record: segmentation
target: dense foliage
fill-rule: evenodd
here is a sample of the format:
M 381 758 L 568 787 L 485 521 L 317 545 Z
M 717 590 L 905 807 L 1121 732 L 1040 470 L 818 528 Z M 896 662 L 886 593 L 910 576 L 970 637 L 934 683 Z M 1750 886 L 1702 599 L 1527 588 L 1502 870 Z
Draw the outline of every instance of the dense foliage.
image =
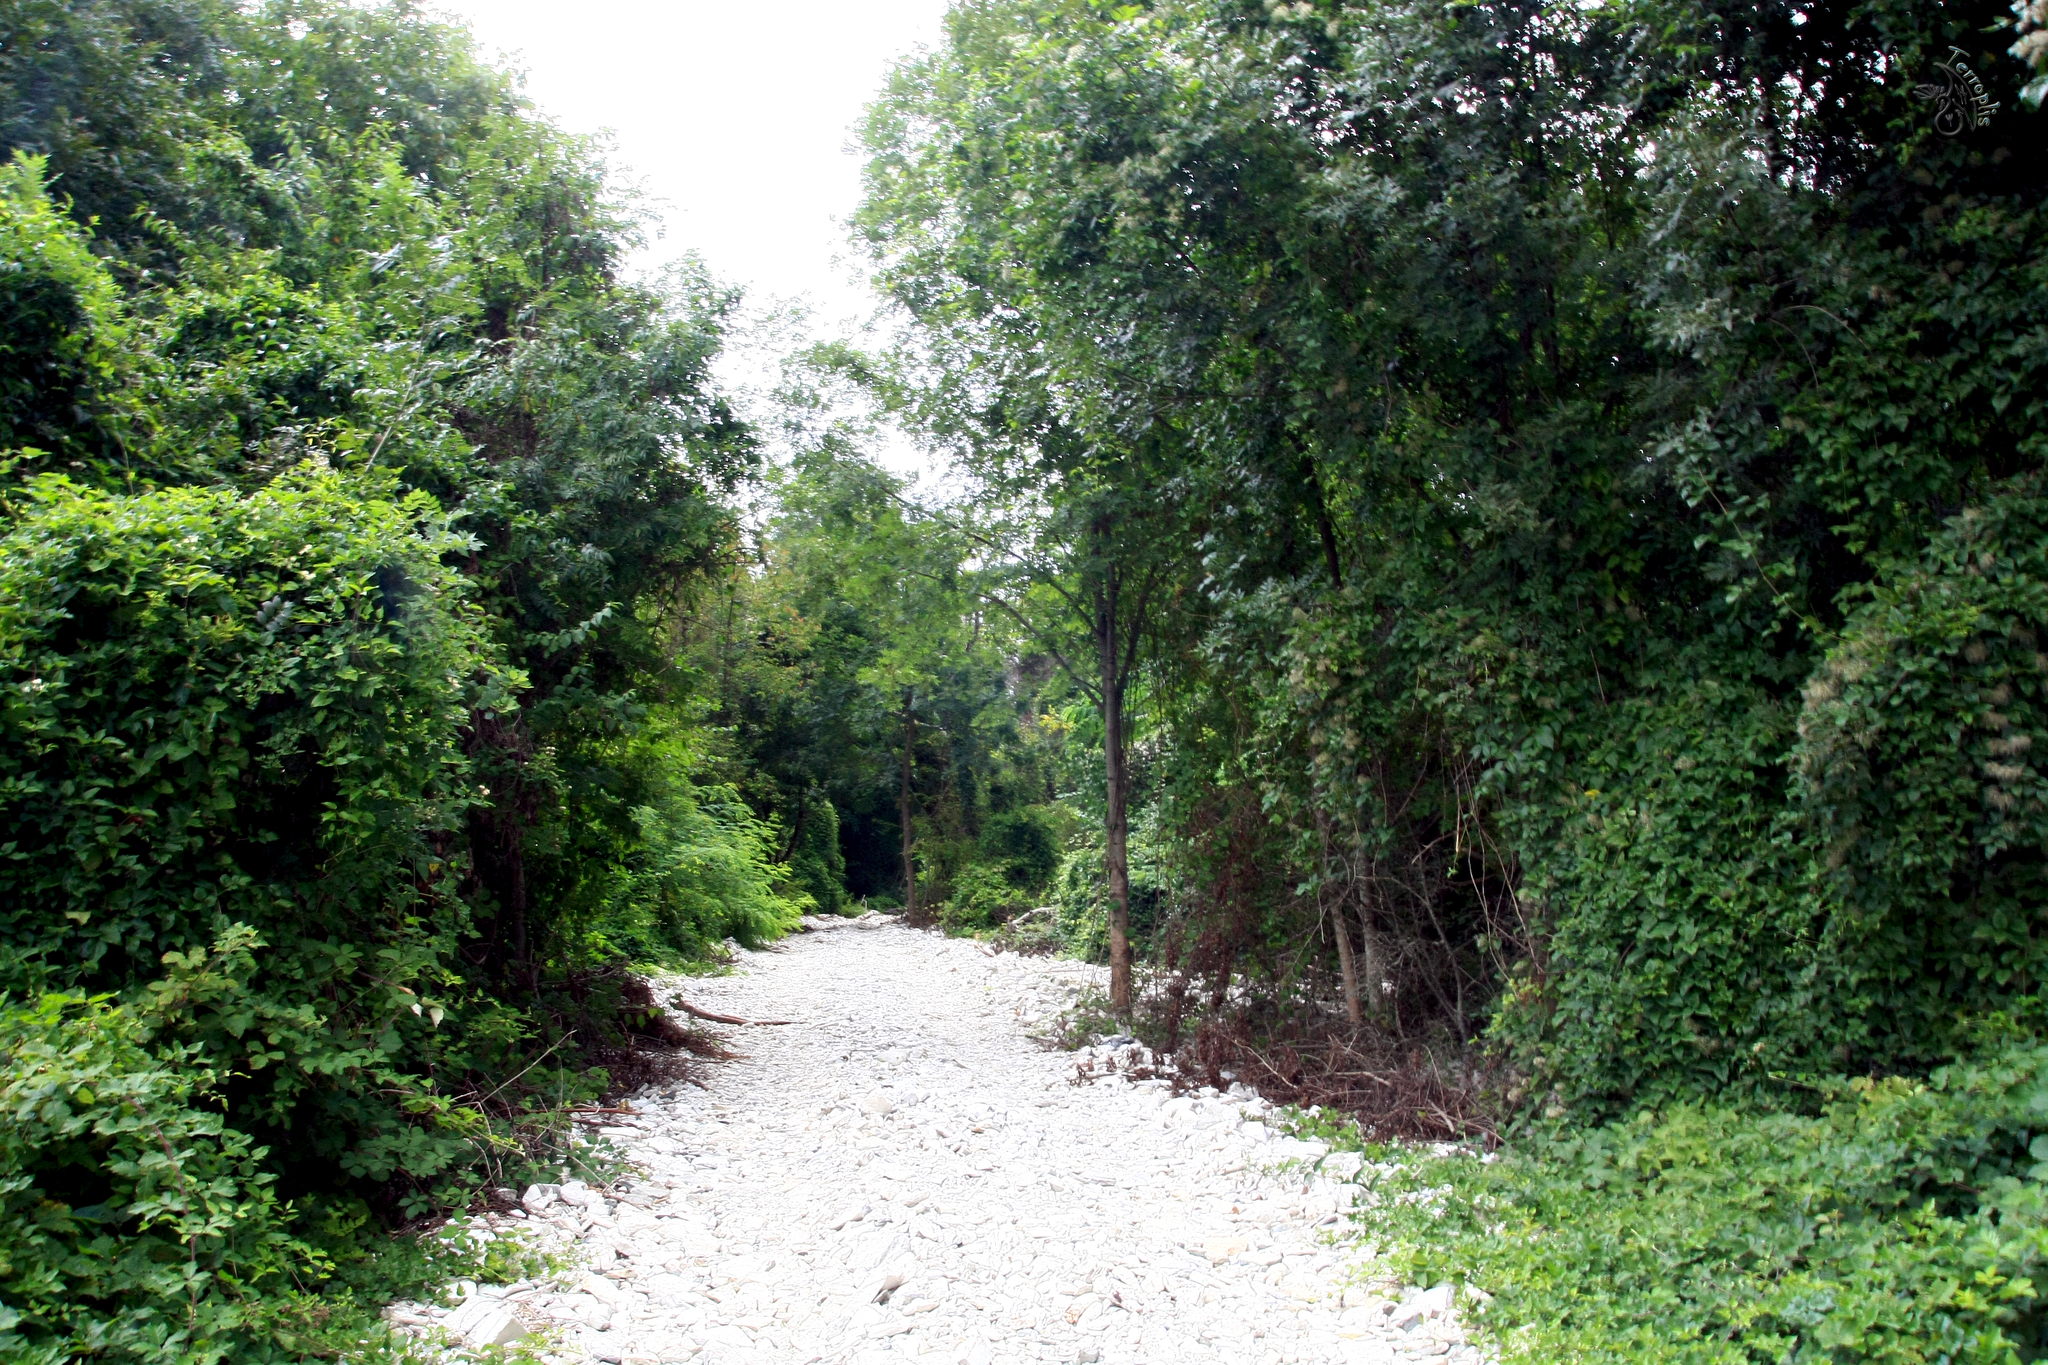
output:
M 1039 661 L 1018 656 L 1016 636 L 977 603 L 969 582 L 974 547 L 951 514 L 921 507 L 902 482 L 859 454 L 864 435 L 817 386 L 819 368 L 807 364 L 789 396 L 793 458 L 780 477 L 750 571 L 732 577 L 727 601 L 705 612 L 735 781 L 753 805 L 778 813 L 792 874 L 824 909 L 843 896 L 862 904 L 908 908 L 915 918 L 965 930 L 988 929 L 1047 898 L 1072 827 L 1064 721 Z
M 2038 1143 L 2048 1057 L 2032 1046 L 2001 1053 L 1987 1063 L 1939 1068 L 1922 1084 L 1896 1078 L 1847 1086 L 1816 1115 L 1748 1113 L 1692 1100 L 1615 1125 L 1529 1140 L 1489 1166 L 1471 1158 L 1381 1167 L 1373 1206 L 1402 1250 L 1405 1272 L 1428 1284 L 1454 1278 L 1472 1288 L 1467 1311 L 1500 1334 L 1517 1359 L 1744 1361 L 1825 1360 L 2003 1362 L 2034 1357 L 2042 1345 L 2042 1308 L 2037 1282 L 2048 1245 L 2048 1215 Z
M 1474 1028 L 1504 986 L 1496 1024 L 1533 1082 L 1592 1109 L 1695 1088 L 1767 1087 L 1776 1072 L 1923 1063 L 1951 1045 L 1954 1015 L 2031 989 L 2041 914 L 2028 716 L 2037 687 L 2033 503 L 2040 458 L 2041 181 L 2017 106 L 1956 138 L 1941 136 L 1906 75 L 1962 43 L 1999 93 L 2016 94 L 2026 69 L 1985 39 L 2002 12 L 1907 6 L 1660 8 L 988 5 L 957 6 L 945 50 L 906 68 L 873 115 L 866 231 L 889 285 L 919 324 L 903 400 L 977 467 L 1000 507 L 1020 465 L 1045 479 L 1046 530 L 1071 515 L 1133 544 L 1044 556 L 1041 581 L 1088 585 L 1108 552 L 1131 574 L 1175 574 L 1148 629 L 1162 796 L 1183 831 L 1224 820 L 1213 784 L 1245 788 L 1278 827 L 1252 858 L 1292 879 L 1374 978 L 1395 1026 Z M 1144 521 L 1103 502 L 1111 486 L 1139 489 Z

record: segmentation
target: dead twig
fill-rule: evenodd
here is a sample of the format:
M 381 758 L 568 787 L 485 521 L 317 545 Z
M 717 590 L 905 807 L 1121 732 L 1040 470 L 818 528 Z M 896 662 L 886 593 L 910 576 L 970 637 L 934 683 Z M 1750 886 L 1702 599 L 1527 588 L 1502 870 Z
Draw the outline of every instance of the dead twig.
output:
M 800 1022 L 789 1020 L 766 1020 L 752 1021 L 734 1016 L 720 1014 L 702 1009 L 677 996 L 672 998 L 671 1004 L 692 1017 L 709 1022 L 738 1026 L 786 1026 Z

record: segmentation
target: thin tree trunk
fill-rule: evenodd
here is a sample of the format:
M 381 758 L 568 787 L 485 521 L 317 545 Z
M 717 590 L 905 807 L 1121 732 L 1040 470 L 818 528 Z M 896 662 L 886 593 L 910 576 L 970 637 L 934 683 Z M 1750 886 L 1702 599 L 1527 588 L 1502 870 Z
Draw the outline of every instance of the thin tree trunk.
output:
M 1328 919 L 1338 952 L 1342 995 L 1348 1022 L 1355 1028 L 1363 1023 L 1357 965 L 1344 907 L 1349 895 L 1349 877 L 1340 882 L 1331 876 L 1335 864 L 1331 823 L 1326 813 L 1319 811 L 1316 818 L 1322 849 L 1318 888 L 1318 902 L 1322 915 Z M 1337 888 L 1334 907 L 1328 903 L 1332 886 Z
M 904 909 L 906 918 L 914 921 L 916 914 L 912 783 L 915 739 L 914 688 L 906 688 L 903 712 L 904 735 L 899 802 L 899 816 L 901 827 L 901 849 L 904 883 Z
M 1346 894 L 1341 893 L 1331 914 L 1331 925 L 1338 951 L 1343 997 L 1348 1022 L 1355 1028 L 1363 1023 L 1358 967 L 1344 908 Z M 1304 464 L 1326 568 L 1333 590 L 1341 591 L 1343 585 L 1341 562 L 1335 532 L 1312 459 L 1304 458 Z M 1321 818 L 1325 868 L 1327 874 L 1331 836 L 1326 818 Z
M 1364 1014 L 1376 1022 L 1383 1022 L 1385 1010 L 1384 973 L 1382 960 L 1366 906 L 1361 903 L 1359 917 L 1360 942 L 1359 963 L 1362 981 Z
M 719 646 L 720 666 L 719 692 L 720 696 L 720 721 L 729 723 L 733 718 L 732 689 L 732 660 L 736 611 L 736 584 L 728 584 L 728 609 L 721 642 Z
M 1123 678 L 1119 660 L 1117 578 L 1113 569 L 1105 573 L 1103 586 L 1097 591 L 1097 629 L 1105 740 L 1106 796 L 1105 853 L 1109 900 L 1108 912 L 1111 967 L 1110 1004 L 1115 1014 L 1127 1018 L 1132 1010 L 1132 952 L 1129 930 L 1130 890 L 1127 845 L 1128 828 L 1126 759 L 1123 714 Z
M 1393 1016 L 1393 1003 L 1386 990 L 1388 964 L 1382 941 L 1375 928 L 1373 909 L 1381 894 L 1381 866 L 1376 858 L 1360 852 L 1348 868 L 1348 880 L 1355 889 L 1358 948 L 1356 959 L 1360 978 L 1363 1013 L 1368 1022 L 1398 1032 L 1398 1019 Z
M 1304 463 L 1326 569 L 1333 589 L 1342 590 L 1343 576 L 1339 550 L 1335 531 L 1312 459 L 1305 458 Z
M 788 865 L 801 838 L 806 814 L 808 787 L 799 787 L 794 818 L 790 826 L 783 850 L 776 862 Z
M 1357 964 L 1341 899 L 1331 916 L 1331 928 L 1336 940 L 1340 967 L 1342 992 L 1348 1023 L 1355 1028 L 1364 1023 Z
M 528 919 L 529 900 L 524 855 L 524 835 L 535 819 L 535 800 L 522 775 L 533 750 L 529 738 L 517 721 L 472 710 L 466 750 L 490 771 L 496 793 L 490 804 L 473 807 L 468 816 L 471 863 L 469 879 L 495 902 L 489 949 L 492 965 L 509 979 L 525 978 L 537 988 L 537 969 L 531 960 Z

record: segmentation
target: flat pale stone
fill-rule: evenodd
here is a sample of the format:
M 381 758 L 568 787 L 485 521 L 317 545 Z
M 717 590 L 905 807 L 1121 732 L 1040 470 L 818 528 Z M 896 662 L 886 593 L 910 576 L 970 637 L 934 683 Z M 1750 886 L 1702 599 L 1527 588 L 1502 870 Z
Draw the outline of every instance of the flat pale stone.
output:
M 616 1307 L 626 1299 L 626 1291 L 617 1282 L 602 1276 L 585 1273 L 577 1279 L 577 1289 L 610 1307 Z
M 1251 1249 L 1248 1239 L 1233 1236 L 1207 1238 L 1202 1245 L 1202 1252 L 1213 1264 L 1219 1264 L 1241 1255 Z
M 478 1349 L 514 1344 L 527 1338 L 528 1333 L 515 1316 L 502 1304 L 488 1299 L 471 1298 L 448 1316 L 443 1325 L 450 1334 L 467 1346 Z

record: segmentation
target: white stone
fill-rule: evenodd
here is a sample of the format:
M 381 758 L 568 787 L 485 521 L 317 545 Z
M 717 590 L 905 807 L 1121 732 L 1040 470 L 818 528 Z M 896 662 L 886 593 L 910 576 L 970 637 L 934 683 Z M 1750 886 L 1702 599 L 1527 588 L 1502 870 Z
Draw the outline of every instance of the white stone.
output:
M 1363 1166 L 1363 1154 L 1358 1152 L 1336 1152 L 1324 1159 L 1319 1169 L 1320 1174 L 1329 1179 L 1349 1181 L 1357 1177 Z
M 868 1250 L 853 1261 L 856 1269 L 865 1270 L 879 1268 L 911 1253 L 908 1238 L 900 1233 L 892 1234 L 884 1230 L 872 1236 Z
M 1249 1241 L 1241 1236 L 1210 1237 L 1201 1244 L 1201 1252 L 1214 1264 L 1220 1264 L 1244 1253 L 1250 1249 Z
M 611 1307 L 616 1307 L 624 1300 L 626 1292 L 617 1282 L 601 1276 L 585 1273 L 578 1278 L 577 1287 L 581 1292 Z
M 528 1334 L 515 1316 L 501 1303 L 486 1297 L 473 1297 L 462 1303 L 442 1324 L 451 1336 L 465 1345 L 476 1349 L 513 1344 L 526 1339 Z

